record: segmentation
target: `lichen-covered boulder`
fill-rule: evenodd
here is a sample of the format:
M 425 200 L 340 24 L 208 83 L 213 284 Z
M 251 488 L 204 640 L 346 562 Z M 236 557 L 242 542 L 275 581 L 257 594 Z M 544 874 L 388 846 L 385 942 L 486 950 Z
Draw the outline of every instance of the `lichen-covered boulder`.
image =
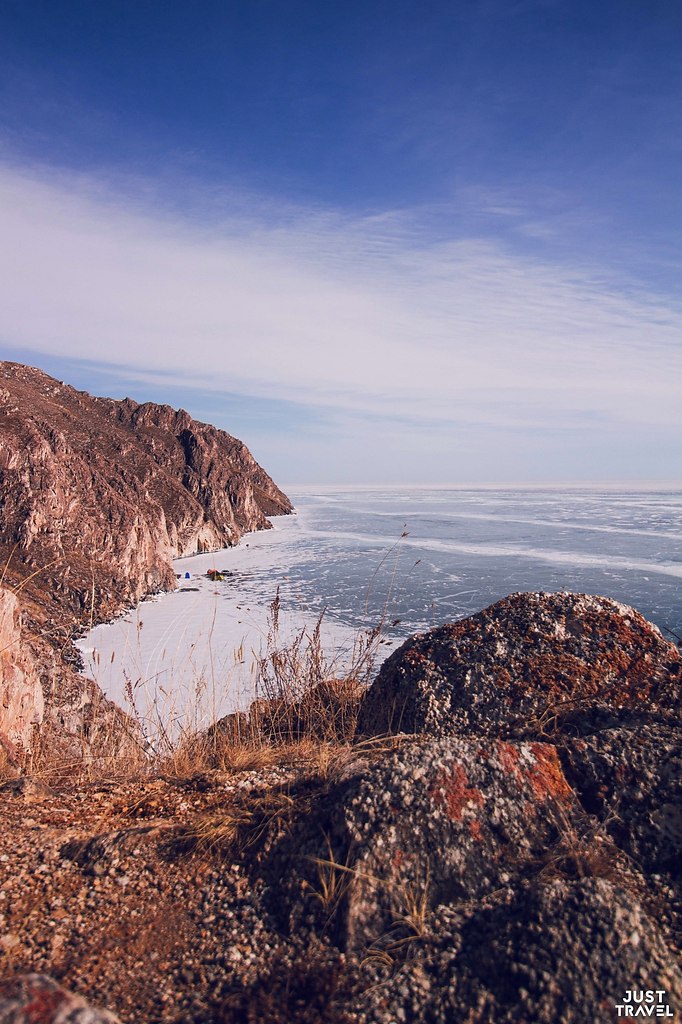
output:
M 591 736 L 565 740 L 561 746 L 560 756 L 568 779 L 587 811 L 598 819 L 611 839 L 646 872 L 665 872 L 682 882 L 682 728 L 681 724 L 650 722 L 639 726 L 608 729 Z
M 567 829 L 578 828 L 585 814 L 564 778 L 555 746 L 540 743 L 452 737 L 447 739 L 404 743 L 393 755 L 364 768 L 323 796 L 270 853 L 267 871 L 276 914 L 294 931 L 301 925 L 335 935 L 341 948 L 362 951 L 389 931 L 417 931 L 425 915 L 438 906 L 477 900 L 536 866 Z
M 23 974 L 6 981 L 0 981 L 0 1024 L 120 1024 L 119 1018 L 107 1010 L 93 1008 L 82 998 L 66 990 L 50 977 L 39 974 Z
M 607 598 L 576 594 L 520 593 L 509 596 L 472 617 L 413 636 L 386 660 L 365 698 L 359 714 L 358 736 L 375 736 L 394 733 L 424 733 L 434 736 L 471 733 L 549 736 L 568 728 L 572 731 L 590 731 L 596 713 L 614 713 L 621 713 L 623 709 L 671 709 L 678 704 L 682 671 L 679 650 L 635 610 Z

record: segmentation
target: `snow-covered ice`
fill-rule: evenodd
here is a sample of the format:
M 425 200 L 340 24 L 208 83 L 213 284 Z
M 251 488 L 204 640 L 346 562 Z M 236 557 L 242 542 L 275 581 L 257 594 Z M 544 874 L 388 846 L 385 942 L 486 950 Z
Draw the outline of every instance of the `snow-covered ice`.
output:
M 132 694 L 140 716 L 200 725 L 249 703 L 254 696 L 255 664 L 267 645 L 269 607 L 279 587 L 282 601 L 280 640 L 284 642 L 304 626 L 312 628 L 323 610 L 323 644 L 329 652 L 348 650 L 358 632 L 386 621 L 384 655 L 410 633 L 471 614 L 515 590 L 565 590 L 602 594 L 632 605 L 665 630 L 682 631 L 682 493 L 544 489 L 404 489 L 344 487 L 293 492 L 297 515 L 273 519 L 274 530 L 247 535 L 237 548 L 176 560 L 179 590 L 145 602 L 112 624 L 99 626 L 79 642 L 86 666 L 109 697 L 126 707 Z M 214 582 L 205 576 L 209 568 L 227 571 L 226 580 Z

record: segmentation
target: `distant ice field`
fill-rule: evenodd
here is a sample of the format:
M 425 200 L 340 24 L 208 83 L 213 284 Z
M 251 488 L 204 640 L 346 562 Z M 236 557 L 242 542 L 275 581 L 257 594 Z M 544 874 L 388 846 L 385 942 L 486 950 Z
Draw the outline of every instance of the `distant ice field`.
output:
M 354 594 L 391 544 L 397 543 L 396 552 L 385 561 L 368 601 L 375 615 L 385 597 L 410 630 L 472 613 L 515 590 L 575 590 L 602 594 L 634 605 L 659 625 L 678 631 L 682 620 L 682 492 L 512 491 L 439 490 L 310 492 L 297 500 L 303 548 L 308 555 L 292 568 L 292 577 L 312 596 L 319 565 L 333 584 L 335 608 L 343 615 L 354 609 Z
M 279 587 L 283 610 L 282 637 L 289 636 L 324 611 L 325 643 L 343 656 L 357 630 L 385 622 L 385 654 L 409 634 L 474 613 L 512 592 L 570 590 L 604 595 L 634 606 L 663 630 L 682 635 L 682 491 L 506 490 L 347 488 L 312 488 L 291 493 L 297 514 L 273 519 L 274 530 L 248 535 L 237 548 L 176 560 L 175 569 L 181 576 L 179 591 L 142 604 L 137 610 L 110 625 L 98 627 L 80 642 L 88 671 L 93 672 L 108 695 L 125 706 L 132 691 L 142 715 L 185 715 L 202 703 L 201 718 L 212 717 L 248 703 L 253 695 L 255 656 L 266 647 L 268 607 Z M 224 581 L 212 582 L 204 574 L 213 567 L 229 572 Z

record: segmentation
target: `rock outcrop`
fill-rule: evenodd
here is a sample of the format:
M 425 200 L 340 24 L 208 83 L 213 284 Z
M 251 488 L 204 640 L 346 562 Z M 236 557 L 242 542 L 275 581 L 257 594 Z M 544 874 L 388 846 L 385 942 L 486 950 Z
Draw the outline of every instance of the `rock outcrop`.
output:
M 380 987 L 357 1002 L 368 1020 L 405 1020 L 501 1022 L 612 1019 L 627 990 L 658 990 L 673 1011 L 682 1002 L 682 976 L 677 939 L 682 901 L 682 727 L 679 722 L 680 653 L 633 609 L 587 595 L 516 594 L 466 620 L 411 638 L 385 663 L 360 712 L 365 763 L 352 762 L 330 788 L 308 800 L 307 814 L 290 824 L 264 854 L 257 875 L 266 881 L 266 904 L 283 933 L 324 935 L 347 956 L 390 967 Z M 287 792 L 304 803 L 305 793 Z
M 413 636 L 387 659 L 363 702 L 358 724 L 359 734 L 424 733 L 433 736 L 470 733 L 499 735 L 548 734 L 561 729 L 588 729 L 624 711 L 670 707 L 672 696 L 679 693 L 682 663 L 678 649 L 635 610 L 607 598 L 567 593 L 520 593 L 509 596 L 472 617 Z
M 416 910 L 473 902 L 504 886 L 520 882 L 570 824 L 577 830 L 585 812 L 564 776 L 556 748 L 544 743 L 513 743 L 492 739 L 451 738 L 438 740 L 404 742 L 394 754 L 364 769 L 334 789 L 276 852 L 272 867 L 292 888 L 293 918 L 284 923 L 294 930 L 315 913 L 322 929 L 329 910 L 320 900 L 296 900 L 295 891 L 318 892 L 321 879 L 336 873 L 344 895 L 334 913 L 334 934 L 344 950 L 362 951 L 386 934 L 401 938 L 417 925 Z M 291 845 L 291 862 L 288 869 L 281 864 L 288 841 Z M 278 894 L 277 907 L 285 906 Z
M 646 866 L 650 873 L 669 872 L 678 882 L 682 881 L 682 729 L 674 713 L 670 722 L 648 721 L 646 716 L 614 728 L 605 729 L 587 737 L 564 739 L 559 748 L 566 776 L 587 811 L 603 824 L 605 835 L 635 863 Z
M 19 604 L 15 595 L 5 588 L 0 587 L 0 744 L 10 758 L 15 752 L 15 748 L 27 748 L 31 745 L 34 727 L 43 721 L 44 699 L 37 665 L 30 651 L 22 642 Z
M 459 636 L 478 636 L 478 647 L 460 647 L 472 679 L 479 664 L 492 719 L 480 716 L 472 681 L 463 697 L 453 648 L 430 646 L 428 681 L 437 678 L 440 697 L 449 678 L 457 695 L 456 718 L 435 717 L 439 735 L 364 736 L 356 745 L 306 744 L 297 750 L 242 746 L 232 762 L 234 735 L 213 733 L 214 769 L 117 783 L 111 779 L 65 789 L 15 780 L 0 789 L 4 815 L 0 854 L 8 879 L 0 885 L 0 957 L 12 975 L 37 970 L 129 1020 L 159 1024 L 393 1024 L 397 1021 L 487 1024 L 567 1024 L 618 1020 L 617 1006 L 651 991 L 653 1015 L 678 1016 L 682 1005 L 682 967 L 679 954 L 682 919 L 682 733 L 677 655 L 637 613 L 585 595 L 517 595 L 482 613 L 484 624 L 498 621 L 489 648 L 480 643 L 481 615 L 460 624 Z M 536 711 L 555 695 L 557 683 L 572 712 L 552 720 Z M 391 674 L 404 701 L 415 662 L 395 660 Z M 524 672 L 531 655 L 523 648 L 522 621 L 542 654 L 538 673 Z M 487 682 L 504 664 L 502 652 L 512 653 L 496 704 Z M 604 684 L 589 672 L 589 650 L 598 661 Z M 513 715 L 514 687 L 529 716 Z M 442 630 L 406 643 L 407 653 Z M 414 690 L 423 699 L 419 675 Z

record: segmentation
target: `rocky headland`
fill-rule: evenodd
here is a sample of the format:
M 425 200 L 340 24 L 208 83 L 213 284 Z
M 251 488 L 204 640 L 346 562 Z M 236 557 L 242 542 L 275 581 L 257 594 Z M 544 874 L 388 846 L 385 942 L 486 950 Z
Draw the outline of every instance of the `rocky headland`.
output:
M 77 677 L 81 702 L 68 705 L 68 642 L 75 624 L 108 616 L 149 590 L 172 585 L 172 555 L 230 542 L 291 506 L 239 442 L 166 407 L 90 398 L 31 369 L 3 363 L 0 450 L 1 513 L 6 567 L 0 599 L 0 691 L 7 762 L 0 775 L 0 1024 L 451 1024 L 546 1024 L 617 1020 L 622 1016 L 678 1016 L 682 1008 L 682 728 L 679 717 L 681 653 L 634 609 L 602 597 L 579 594 L 516 593 L 473 616 L 412 637 L 388 658 L 367 690 L 353 678 L 319 681 L 284 717 L 277 702 L 260 701 L 249 716 L 232 716 L 169 758 L 97 768 L 98 725 L 121 715 Z M 26 720 L 42 720 L 40 734 L 77 736 L 82 754 L 56 771 L 19 756 Z
M 103 717 L 106 704 L 92 687 L 84 694 L 82 681 L 69 667 L 79 662 L 71 640 L 81 629 L 114 616 L 149 593 L 174 587 L 173 557 L 235 545 L 246 531 L 269 528 L 268 516 L 291 513 L 293 507 L 241 441 L 168 406 L 94 397 L 56 380 L 37 369 L 5 361 L 0 364 L 0 646 L 4 679 L 12 675 L 11 695 L 0 704 L 0 740 L 7 749 L 31 744 L 35 725 L 47 720 L 55 744 L 64 733 L 83 735 L 84 725 L 95 701 Z

